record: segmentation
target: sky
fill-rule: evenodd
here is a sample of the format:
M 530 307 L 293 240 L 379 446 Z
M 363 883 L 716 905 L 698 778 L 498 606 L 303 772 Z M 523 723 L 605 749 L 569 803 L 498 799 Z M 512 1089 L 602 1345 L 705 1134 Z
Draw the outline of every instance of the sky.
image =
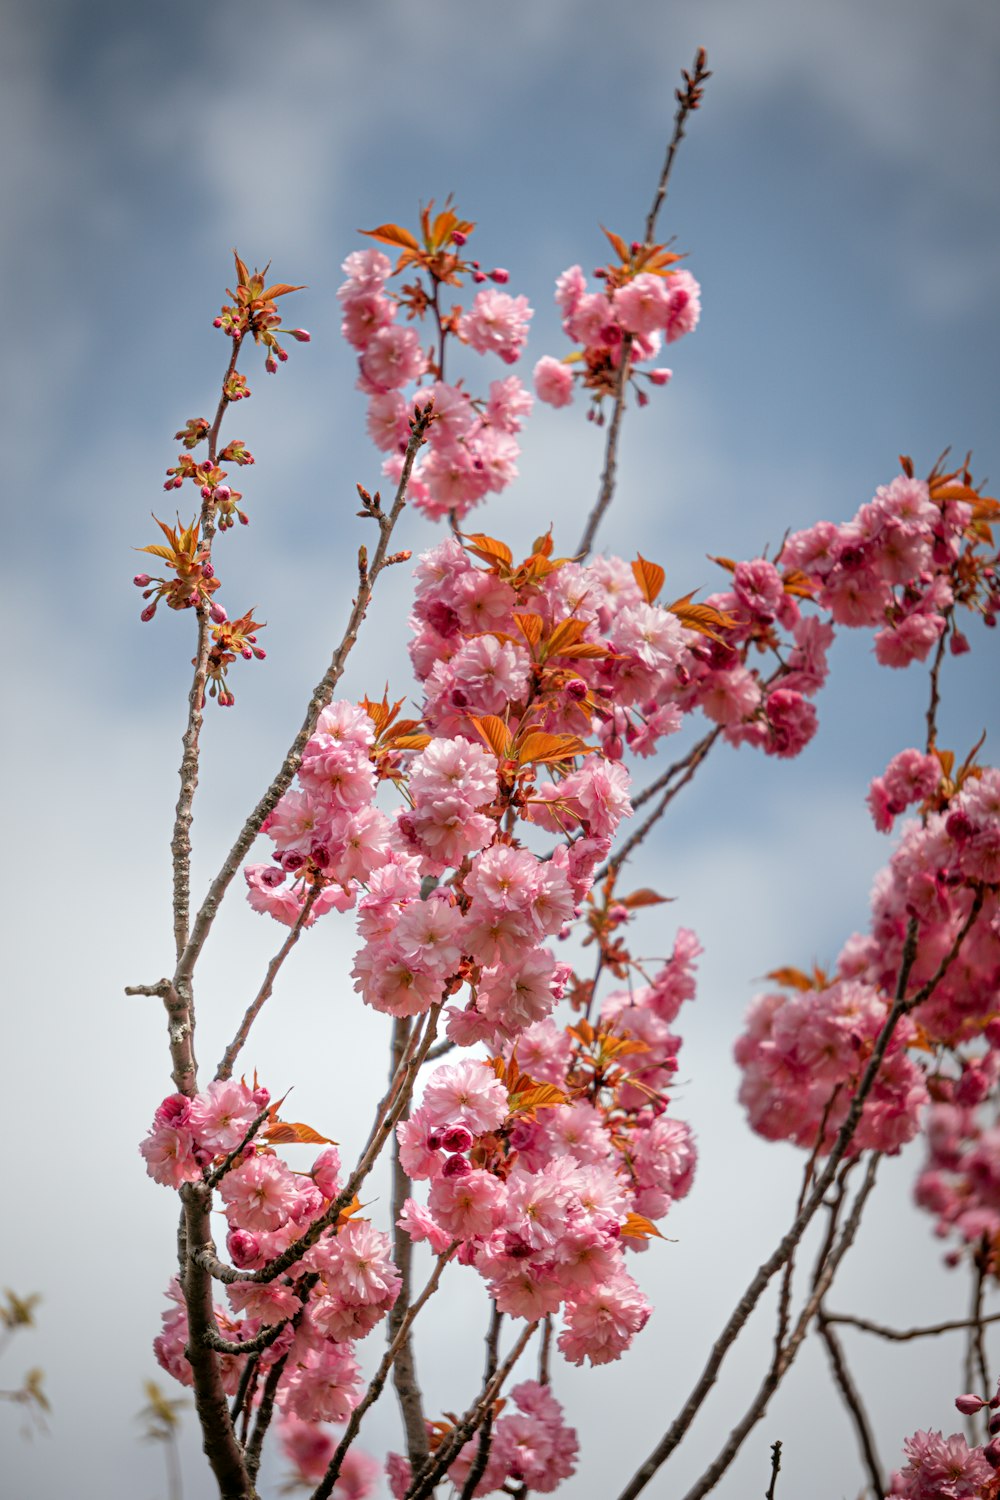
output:
M 239 675 L 235 710 L 210 713 L 196 819 L 195 891 L 203 889 L 249 806 L 274 773 L 345 618 L 359 533 L 353 486 L 380 482 L 334 294 L 361 226 L 415 221 L 419 203 L 454 193 L 486 262 L 503 264 L 536 310 L 523 373 L 543 354 L 567 352 L 551 293 L 558 272 L 606 258 L 600 225 L 638 236 L 660 166 L 679 72 L 703 43 L 714 75 L 682 149 L 661 223 L 703 285 L 702 325 L 672 352 L 673 384 L 625 421 L 619 492 L 598 544 L 661 561 L 674 595 L 717 586 L 710 553 L 749 557 L 819 517 L 846 521 L 909 452 L 922 473 L 950 443 L 981 475 L 1000 474 L 997 428 L 1000 235 L 1000 16 L 990 0 L 625 0 L 613 9 L 588 0 L 344 4 L 341 0 L 152 5 L 2 0 L 1 258 L 6 284 L 1 413 L 6 497 L 1 606 L 5 615 L 7 1004 L 1 1284 L 43 1296 L 37 1325 L 3 1355 L 0 1387 L 41 1364 L 53 1407 L 46 1434 L 22 1440 L 15 1412 L 0 1409 L 13 1500 L 166 1495 L 160 1455 L 139 1442 L 138 1410 L 173 1254 L 174 1200 L 146 1178 L 136 1146 L 170 1080 L 158 1002 L 124 998 L 124 985 L 158 977 L 169 964 L 169 834 L 191 646 L 190 620 L 165 613 L 141 626 L 133 548 L 151 541 L 176 428 L 209 408 L 228 350 L 210 324 L 232 279 L 231 249 L 306 289 L 286 304 L 314 336 L 273 379 L 248 366 L 253 396 L 227 424 L 258 456 L 243 478 L 252 525 L 225 540 L 227 590 L 267 619 L 268 660 Z M 657 1313 L 623 1362 L 596 1371 L 559 1368 L 556 1388 L 585 1445 L 567 1500 L 615 1494 L 685 1396 L 731 1306 L 790 1218 L 801 1164 L 796 1152 L 753 1139 L 738 1108 L 731 1045 L 762 974 L 783 963 L 829 962 L 866 917 L 871 880 L 892 846 L 873 831 L 863 802 L 869 779 L 922 734 L 926 675 L 877 671 L 866 640 L 838 640 L 815 743 L 792 764 L 726 750 L 711 758 L 633 872 L 675 900 L 649 917 L 649 948 L 662 952 L 678 924 L 695 928 L 705 945 L 698 1000 L 688 1010 L 675 1110 L 694 1125 L 702 1158 L 695 1187 L 639 1270 Z M 303 940 L 246 1060 L 350 1156 L 384 1070 L 385 1034 L 351 992 L 351 927 L 332 923 Z M 902 1323 L 961 1315 L 969 1291 L 907 1199 L 919 1151 L 884 1163 L 880 1192 L 832 1300 L 838 1308 Z M 817 1350 L 809 1348 L 717 1493 L 763 1493 L 772 1441 L 785 1444 L 779 1496 L 853 1497 L 864 1482 L 851 1435 Z M 574 545 L 597 490 L 601 436 L 576 408 L 538 411 L 524 434 L 520 482 L 476 518 L 517 548 L 552 521 L 559 549 Z M 951 1398 L 963 1387 L 957 1342 L 874 1348 L 858 1335 L 848 1345 L 890 1468 L 914 1427 L 957 1429 Z M 207 955 L 199 989 L 202 1059 L 220 1051 L 275 946 L 275 931 L 233 894 Z M 767 1313 L 735 1353 L 702 1420 L 647 1494 L 683 1495 L 755 1387 L 771 1338 Z M 430 1406 L 461 1407 L 481 1362 L 478 1285 L 453 1276 L 422 1366 Z M 947 663 L 941 740 L 963 755 L 982 731 L 1000 733 L 996 636 L 979 630 L 970 656 Z M 345 695 L 406 690 L 407 573 L 393 570 L 344 681 Z M 211 1497 L 189 1412 L 182 1456 L 187 1500 Z M 398 1444 L 396 1415 L 385 1397 L 364 1429 L 373 1452 Z M 399 545 L 432 546 L 434 528 L 411 515 Z M 278 1494 L 281 1465 L 271 1466 L 263 1493 Z

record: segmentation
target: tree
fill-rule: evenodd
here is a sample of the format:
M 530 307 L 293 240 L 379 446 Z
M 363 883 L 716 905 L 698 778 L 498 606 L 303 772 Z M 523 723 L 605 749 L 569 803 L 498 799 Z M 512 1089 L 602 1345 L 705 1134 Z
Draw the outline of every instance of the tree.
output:
M 265 1436 L 280 1411 L 288 1451 L 320 1497 L 369 1482 L 350 1444 L 391 1372 L 402 1410 L 407 1452 L 389 1461 L 393 1492 L 415 1500 L 450 1478 L 459 1493 L 550 1491 L 573 1468 L 576 1442 L 549 1387 L 553 1341 L 571 1363 L 617 1360 L 646 1322 L 650 1307 L 625 1265 L 692 1183 L 694 1147 L 670 1103 L 679 1039 L 668 1029 L 692 991 L 698 941 L 684 927 L 654 963 L 637 955 L 629 924 L 664 899 L 650 888 L 625 889 L 628 860 L 721 740 L 791 759 L 811 740 L 833 627 L 876 629 L 875 654 L 888 669 L 930 663 L 925 742 L 902 747 L 868 794 L 877 827 L 917 810 L 876 898 L 872 937 L 850 941 L 833 971 L 779 968 L 737 1047 L 753 1127 L 808 1150 L 797 1215 L 726 1325 L 684 1409 L 621 1494 L 637 1496 L 685 1435 L 726 1353 L 770 1282 L 781 1281 L 774 1358 L 732 1435 L 689 1497 L 705 1494 L 721 1476 L 817 1321 L 865 1444 L 873 1488 L 882 1478 L 823 1298 L 854 1236 L 881 1157 L 912 1139 L 929 1104 L 934 1178 L 922 1191 L 944 1226 L 972 1242 L 980 1282 L 993 1271 L 994 1209 L 982 1172 L 977 1108 L 993 1088 L 1000 780 L 971 747 L 960 757 L 937 744 L 945 653 L 965 653 L 964 610 L 996 622 L 994 499 L 944 454 L 922 480 L 911 462 L 847 523 L 820 522 L 785 539 L 773 558 L 719 559 L 726 587 L 700 603 L 691 591 L 661 605 L 666 570 L 648 559 L 593 559 L 595 535 L 614 496 L 620 427 L 630 391 L 642 406 L 671 373 L 649 362 L 699 321 L 698 282 L 654 236 L 677 149 L 709 75 L 701 52 L 678 93 L 676 125 L 641 240 L 605 231 L 614 255 L 592 289 L 578 266 L 561 276 L 557 293 L 574 353 L 535 365 L 537 396 L 562 407 L 578 387 L 608 435 L 597 503 L 572 554 L 543 532 L 520 561 L 508 543 L 467 527 L 471 507 L 512 479 L 528 396 L 515 376 L 474 398 L 445 366 L 456 343 L 515 364 L 532 313 L 501 267 L 486 271 L 466 253 L 474 227 L 451 203 L 423 210 L 418 233 L 388 222 L 368 233 L 398 261 L 373 248 L 350 255 L 339 297 L 394 499 L 357 487 L 375 547 L 358 549 L 357 590 L 343 635 L 284 760 L 198 906 L 191 908 L 191 829 L 206 698 L 232 707 L 231 667 L 262 654 L 253 609 L 231 619 L 219 599 L 216 539 L 247 516 L 223 466 L 254 462 L 241 440 L 220 441 L 223 417 L 247 392 L 237 361 L 248 338 L 263 346 L 269 373 L 287 358 L 278 300 L 302 289 L 236 263 L 236 288 L 215 324 L 233 341 L 215 417 L 188 420 L 166 489 L 198 488 L 199 512 L 143 549 L 164 564 L 163 576 L 137 575 L 149 621 L 160 604 L 197 617 L 197 643 L 172 847 L 176 971 L 130 990 L 166 1005 L 175 1093 L 161 1103 L 143 1149 L 150 1175 L 181 1195 L 180 1281 L 157 1348 L 163 1365 L 193 1387 L 208 1456 L 222 1495 L 253 1495 Z M 288 957 L 309 927 L 357 905 L 362 942 L 352 977 L 364 1002 L 392 1018 L 390 1082 L 353 1171 L 315 1127 L 289 1121 L 258 1080 L 234 1082 L 237 1061 Z M 209 1084 L 197 1073 L 193 979 L 221 903 L 259 834 L 272 839 L 273 859 L 245 867 L 251 905 L 289 928 Z M 451 534 L 418 568 L 412 661 L 423 695 L 415 718 L 389 697 L 334 698 L 384 571 L 410 561 L 392 546 L 407 502 L 449 522 Z M 485 1281 L 491 1301 L 484 1382 L 464 1414 L 427 1422 L 410 1331 L 454 1259 Z M 697 709 L 711 726 L 681 757 L 636 791 L 623 762 L 647 757 Z M 793 1316 L 793 1260 L 807 1228 L 825 1210 L 830 1223 L 809 1291 Z M 391 1223 L 376 1229 L 359 1197 L 383 1149 L 393 1153 Z M 388 1353 L 365 1388 L 351 1348 L 386 1318 Z M 516 1413 L 497 1405 L 504 1383 L 532 1339 L 540 1346 L 536 1378 L 513 1389 Z M 980 1493 L 992 1492 L 992 1450 L 949 1453 Z M 323 1145 L 304 1183 L 281 1161 L 276 1146 Z M 216 1190 L 226 1207 L 228 1261 L 219 1255 L 209 1221 Z M 434 1263 L 422 1292 L 413 1280 L 412 1245 L 427 1243 Z M 576 925 L 591 956 L 555 957 Z M 988 1385 L 979 1303 L 970 1345 Z M 931 1459 L 921 1450 L 903 1483 L 915 1494 Z M 213 1309 L 213 1282 L 228 1289 L 230 1313 Z M 567 1028 L 550 1019 L 556 1001 L 570 1008 Z M 423 1064 L 454 1055 L 419 1084 Z M 430 1180 L 426 1206 L 410 1189 Z

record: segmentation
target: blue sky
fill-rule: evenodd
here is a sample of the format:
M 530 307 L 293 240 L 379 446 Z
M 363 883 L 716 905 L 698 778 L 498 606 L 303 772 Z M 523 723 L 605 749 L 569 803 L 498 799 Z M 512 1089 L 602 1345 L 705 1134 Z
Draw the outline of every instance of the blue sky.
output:
M 172 1203 L 146 1179 L 135 1146 L 167 1081 L 162 1017 L 120 990 L 167 967 L 167 849 L 190 641 L 184 617 L 139 624 L 132 547 L 148 542 L 176 427 L 209 407 L 226 352 L 211 323 L 231 274 L 231 249 L 307 287 L 292 315 L 315 334 L 274 380 L 249 368 L 254 397 L 228 423 L 258 456 L 244 484 L 253 525 L 225 540 L 227 597 L 267 617 L 268 661 L 240 675 L 235 711 L 210 715 L 195 885 L 205 881 L 249 802 L 271 776 L 343 620 L 357 540 L 353 484 L 379 481 L 333 293 L 360 226 L 414 219 L 419 202 L 452 192 L 477 229 L 482 260 L 505 265 L 536 310 L 526 362 L 566 349 L 550 294 L 561 269 L 604 259 L 599 224 L 638 234 L 659 168 L 678 73 L 703 42 L 715 74 L 685 142 L 662 222 L 703 284 L 703 325 L 673 351 L 674 383 L 626 421 L 619 497 L 599 541 L 659 559 L 676 594 L 715 584 L 706 552 L 751 555 L 819 516 L 846 520 L 909 451 L 922 472 L 949 442 L 996 482 L 1000 247 L 1000 18 L 989 0 L 701 0 L 682 3 L 509 0 L 503 7 L 449 0 L 138 5 L 8 0 L 3 9 L 2 257 L 6 282 L 2 420 L 6 478 L 7 740 L 8 1120 L 16 1122 L 2 1168 L 8 1225 L 0 1281 L 45 1295 L 39 1330 L 6 1356 L 3 1383 L 27 1362 L 45 1365 L 55 1409 L 47 1438 L 7 1445 L 17 1496 L 104 1496 L 110 1477 L 141 1500 L 165 1493 L 157 1455 L 137 1444 L 134 1422 L 171 1259 Z M 729 1049 L 757 977 L 781 962 L 829 961 L 865 915 L 871 878 L 890 847 L 870 830 L 863 792 L 893 752 L 921 735 L 924 677 L 876 671 L 866 641 L 839 642 L 816 743 L 791 766 L 728 752 L 707 767 L 635 874 L 677 897 L 664 922 L 695 926 L 708 949 L 688 1027 L 678 1111 L 695 1123 L 703 1154 L 696 1188 L 642 1268 L 658 1314 L 621 1367 L 558 1378 L 585 1437 L 585 1469 L 563 1492 L 571 1500 L 612 1492 L 684 1395 L 725 1312 L 773 1241 L 795 1194 L 796 1155 L 752 1141 L 739 1118 Z M 278 1092 L 294 1082 L 301 1115 L 350 1145 L 368 1092 L 354 1078 L 381 1078 L 383 1038 L 350 993 L 347 927 L 304 944 L 254 1056 Z M 940 1249 L 906 1203 L 912 1160 L 886 1163 L 887 1184 L 836 1302 L 903 1321 L 916 1294 L 927 1317 L 956 1314 L 966 1285 L 937 1271 Z M 601 438 L 578 410 L 540 411 L 525 435 L 520 484 L 481 514 L 483 525 L 519 545 L 550 521 L 568 549 L 596 492 Z M 860 1470 L 817 1354 L 810 1352 L 719 1493 L 764 1490 L 769 1442 L 785 1441 L 784 1493 L 856 1494 Z M 874 1396 L 887 1464 L 915 1425 L 950 1427 L 959 1351 L 858 1352 L 858 1376 Z M 202 983 L 206 1057 L 226 1038 L 275 938 L 239 904 L 226 916 Z M 999 732 L 996 638 L 979 631 L 973 656 L 948 664 L 943 741 L 964 753 L 983 727 Z M 406 577 L 398 570 L 351 668 L 345 692 L 405 688 Z M 764 1328 L 690 1446 L 648 1493 L 678 1495 L 737 1414 L 770 1329 Z M 480 1316 L 471 1288 L 457 1282 L 426 1373 L 434 1402 L 459 1405 L 456 1372 L 481 1356 L 457 1331 Z M 192 1432 L 184 1458 L 188 1500 L 208 1495 Z M 372 1412 L 372 1447 L 395 1441 L 389 1402 Z M 432 528 L 410 517 L 405 546 L 428 546 Z

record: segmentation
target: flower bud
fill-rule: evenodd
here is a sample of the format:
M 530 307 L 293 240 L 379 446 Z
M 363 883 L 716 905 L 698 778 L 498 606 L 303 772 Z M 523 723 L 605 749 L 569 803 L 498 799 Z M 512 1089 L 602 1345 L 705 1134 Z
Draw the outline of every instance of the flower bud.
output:
M 467 1175 L 472 1169 L 466 1157 L 461 1155 L 453 1155 L 448 1157 L 444 1164 L 442 1176 L 451 1177 Z
M 260 1250 L 259 1237 L 250 1231 L 236 1229 L 228 1231 L 227 1240 L 227 1249 L 234 1264 L 241 1269 L 247 1269 L 252 1267 L 254 1262 L 260 1259 Z
M 983 1450 L 983 1456 L 993 1469 L 1000 1469 L 1000 1441 L 994 1438 Z
M 466 1126 L 458 1124 L 446 1128 L 441 1134 L 441 1143 L 446 1151 L 453 1153 L 460 1153 L 468 1151 L 472 1144 L 473 1136 Z
M 980 1411 L 987 1403 L 981 1398 L 973 1394 L 967 1394 L 955 1398 L 955 1405 L 958 1411 L 964 1415 L 972 1415 Z
M 290 329 L 285 331 L 292 337 L 301 342 L 311 342 L 311 334 L 307 331 L 303 329 Z
M 134 585 L 140 588 L 145 588 L 150 584 L 151 580 L 150 576 L 146 574 L 140 573 L 134 577 L 133 581 Z
M 489 278 L 497 284 L 503 285 L 509 281 L 509 273 L 506 269 L 498 267 L 493 269 L 489 274 Z
M 141 611 L 140 617 L 141 621 L 148 622 L 152 619 L 156 611 L 156 604 L 152 603 Z
M 220 625 L 224 623 L 229 619 L 226 611 L 222 605 L 213 601 L 210 606 L 210 617 L 214 624 Z
M 453 243 L 458 247 L 462 247 L 468 242 L 468 236 L 457 229 L 452 232 L 451 238 Z

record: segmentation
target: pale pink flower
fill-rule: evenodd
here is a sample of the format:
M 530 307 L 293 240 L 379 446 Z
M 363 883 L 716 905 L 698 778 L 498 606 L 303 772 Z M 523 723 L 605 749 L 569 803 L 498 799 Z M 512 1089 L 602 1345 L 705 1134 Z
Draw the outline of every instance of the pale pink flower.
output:
M 564 407 L 572 402 L 574 381 L 572 369 L 567 365 L 551 356 L 543 356 L 534 366 L 533 379 L 536 393 L 540 400 L 556 408 Z
M 496 1129 L 506 1117 L 508 1104 L 506 1088 L 495 1076 L 489 1064 L 481 1060 L 468 1059 L 454 1064 L 445 1064 L 435 1069 L 425 1089 L 422 1106 L 429 1121 L 440 1126 L 463 1122 L 476 1135 Z
M 460 317 L 458 328 L 459 336 L 479 353 L 495 352 L 507 363 L 514 363 L 519 356 L 527 337 L 527 326 L 533 314 L 525 296 L 515 297 L 492 288 L 485 288 L 477 293 L 470 309 Z
M 506 433 L 517 433 L 530 414 L 533 406 L 533 398 L 516 375 L 511 375 L 503 379 L 491 382 L 485 415 L 488 422 Z
M 191 1132 L 185 1128 L 176 1128 L 166 1125 L 154 1126 L 140 1145 L 139 1149 L 146 1162 L 147 1173 L 158 1183 L 178 1189 L 183 1182 L 201 1180 L 202 1173 L 194 1155 L 195 1143 Z
M 587 1358 L 592 1365 L 603 1364 L 619 1358 L 648 1320 L 652 1309 L 634 1281 L 622 1270 L 615 1278 L 587 1292 L 577 1300 L 567 1303 L 564 1315 L 566 1326 L 557 1343 L 569 1362 L 580 1365 Z
M 292 1212 L 299 1190 L 296 1178 L 283 1163 L 274 1157 L 255 1156 L 222 1178 L 219 1191 L 226 1205 L 227 1216 L 232 1224 L 244 1229 L 272 1231 L 285 1224 Z
M 369 395 L 399 388 L 416 379 L 425 369 L 425 359 L 417 333 L 413 330 L 392 325 L 378 329 L 371 337 L 360 359 L 361 373 Z
M 359 1388 L 360 1371 L 351 1353 L 351 1345 L 325 1343 L 319 1350 L 309 1350 L 294 1367 L 283 1389 L 282 1400 L 286 1410 L 306 1421 L 345 1422 L 362 1395 Z
M 701 309 L 699 284 L 692 274 L 683 269 L 671 273 L 668 281 L 669 311 L 664 327 L 667 343 L 671 342 L 692 331 L 699 322 Z
M 228 1153 L 240 1145 L 254 1119 L 261 1113 L 262 1105 L 245 1084 L 231 1079 L 212 1081 L 204 1092 L 196 1096 L 191 1102 L 190 1127 L 198 1141 L 218 1153 Z
M 466 1240 L 488 1237 L 502 1220 L 506 1193 L 503 1183 L 487 1172 L 477 1169 L 473 1169 L 461 1175 L 443 1176 L 433 1182 L 427 1204 L 437 1222 L 453 1239 Z

